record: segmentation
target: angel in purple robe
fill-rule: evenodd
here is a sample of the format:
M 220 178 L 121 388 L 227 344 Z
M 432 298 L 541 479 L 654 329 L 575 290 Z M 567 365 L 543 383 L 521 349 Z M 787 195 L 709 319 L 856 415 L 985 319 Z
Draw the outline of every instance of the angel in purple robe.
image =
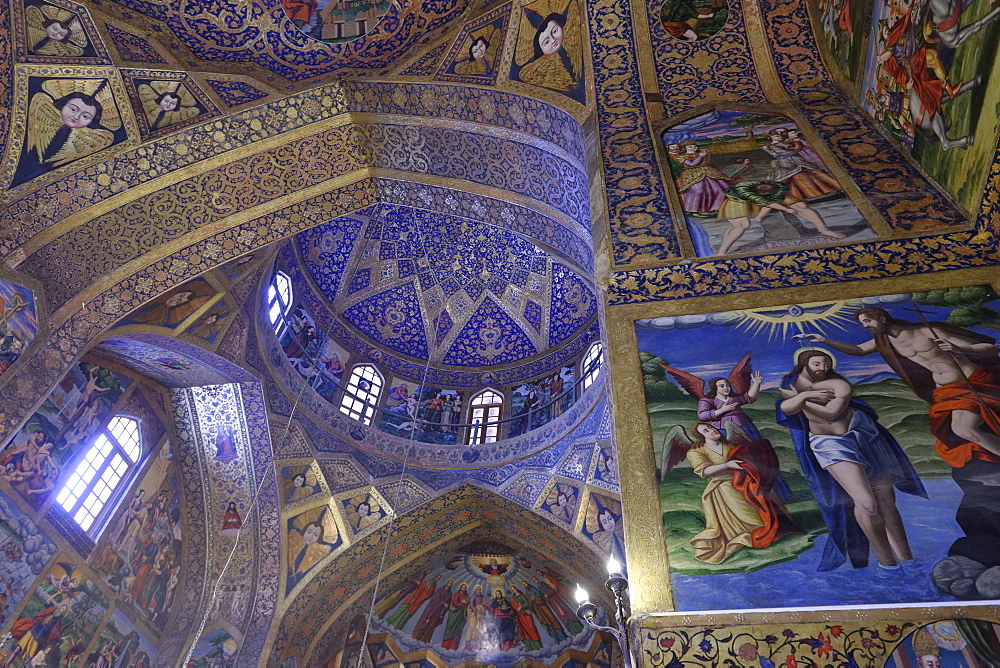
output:
M 743 411 L 742 406 L 755 402 L 760 392 L 763 376 L 759 371 L 753 372 L 751 368 L 751 355 L 748 351 L 731 372 L 728 378 L 716 377 L 709 379 L 706 387 L 703 380 L 689 373 L 661 364 L 687 394 L 698 399 L 697 415 L 699 420 L 710 424 L 719 430 L 723 430 L 723 421 L 737 424 L 754 440 L 760 440 L 761 436 L 753 422 L 752 418 Z

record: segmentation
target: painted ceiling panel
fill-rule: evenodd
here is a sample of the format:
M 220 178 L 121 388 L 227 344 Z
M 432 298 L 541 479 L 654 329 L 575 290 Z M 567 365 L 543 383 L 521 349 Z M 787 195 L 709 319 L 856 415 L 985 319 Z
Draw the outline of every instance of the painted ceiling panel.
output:
M 370 221 L 359 215 L 341 218 L 298 235 L 296 242 L 298 260 L 323 296 L 331 313 L 344 319 L 372 341 L 402 355 L 460 367 L 489 367 L 527 360 L 582 334 L 597 312 L 594 290 L 586 279 L 519 234 L 489 223 L 407 206 L 385 204 L 374 211 Z
M 514 319 L 491 298 L 487 296 L 456 338 L 443 361 L 446 364 L 487 367 L 514 362 L 534 355 L 537 351 L 529 338 Z
M 345 319 L 375 341 L 397 352 L 417 358 L 426 358 L 428 354 L 428 347 L 423 325 L 423 315 L 415 286 L 411 282 L 402 286 L 383 291 L 355 305 L 344 312 Z

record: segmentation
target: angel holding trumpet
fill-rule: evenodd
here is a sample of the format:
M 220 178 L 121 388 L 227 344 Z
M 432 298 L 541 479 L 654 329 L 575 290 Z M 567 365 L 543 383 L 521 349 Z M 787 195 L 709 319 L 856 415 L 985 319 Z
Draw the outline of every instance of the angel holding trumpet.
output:
M 664 444 L 667 450 L 663 463 L 664 475 L 686 458 L 697 475 L 708 482 L 701 496 L 706 528 L 690 540 L 696 560 L 712 564 L 720 564 L 743 547 L 765 548 L 783 536 L 805 533 L 796 524 L 774 490 L 775 484 L 780 478 L 777 456 L 769 441 L 751 438 L 743 428 L 727 420 L 724 433 L 711 423 L 697 422 L 688 430 L 676 424 L 668 430 Z

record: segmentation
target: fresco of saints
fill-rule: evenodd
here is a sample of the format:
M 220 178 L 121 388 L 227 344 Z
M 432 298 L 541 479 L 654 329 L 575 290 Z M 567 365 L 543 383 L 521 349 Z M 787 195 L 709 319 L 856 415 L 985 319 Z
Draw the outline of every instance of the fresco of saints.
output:
M 525 17 L 535 30 L 533 34 L 522 25 L 515 54 L 515 62 L 520 68 L 518 78 L 523 82 L 555 90 L 567 92 L 575 90 L 581 81 L 582 73 L 582 41 L 581 30 L 582 16 L 579 0 L 570 0 L 564 5 L 561 0 L 544 0 L 524 9 Z
M 33 55 L 40 55 L 66 57 L 78 57 L 83 55 L 88 43 L 86 32 L 78 16 L 69 10 L 47 4 L 40 6 L 30 6 L 25 11 L 25 25 L 27 36 L 28 52 Z
M 107 79 L 48 79 L 41 84 L 41 91 L 33 95 L 29 104 L 25 151 L 18 169 L 18 181 L 23 182 L 48 171 L 110 147 L 115 141 L 115 131 L 121 128 L 121 119 Z
M 288 550 L 288 566 L 287 589 L 290 590 L 302 581 L 305 576 L 318 562 L 331 553 L 334 547 L 339 541 L 339 532 L 331 514 L 325 506 L 297 516 L 289 521 L 289 529 L 287 542 Z
M 469 45 L 467 50 L 468 58 L 457 61 L 453 68 L 456 74 L 490 77 L 494 74 L 493 69 L 493 64 L 502 40 L 496 33 L 496 25 L 490 24 L 468 35 Z
M 176 81 L 163 81 L 156 80 L 138 85 L 137 92 L 146 119 L 150 130 L 161 129 L 184 122 L 201 114 L 203 110 L 194 96 L 183 83 Z
M 774 493 L 775 482 L 780 479 L 778 457 L 768 441 L 754 440 L 735 423 L 725 422 L 730 438 L 712 424 L 700 422 L 687 431 L 677 425 L 668 432 L 671 447 L 663 468 L 668 470 L 685 458 L 691 463 L 695 474 L 708 482 L 701 496 L 706 528 L 690 540 L 696 560 L 714 564 L 723 562 L 742 547 L 763 548 L 784 536 L 804 533 L 796 525 L 784 505 Z
M 133 321 L 173 328 L 179 325 L 215 294 L 215 290 L 206 282 L 196 279 L 162 295 L 150 305 L 142 309 L 130 317 Z

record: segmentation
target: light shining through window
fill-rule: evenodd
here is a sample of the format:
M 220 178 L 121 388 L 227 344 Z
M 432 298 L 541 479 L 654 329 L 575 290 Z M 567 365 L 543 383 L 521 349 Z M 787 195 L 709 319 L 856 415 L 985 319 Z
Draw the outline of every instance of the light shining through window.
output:
M 375 410 L 384 382 L 380 373 L 371 365 L 359 365 L 353 369 L 340 403 L 339 410 L 350 417 L 360 421 L 367 425 L 371 425 Z

